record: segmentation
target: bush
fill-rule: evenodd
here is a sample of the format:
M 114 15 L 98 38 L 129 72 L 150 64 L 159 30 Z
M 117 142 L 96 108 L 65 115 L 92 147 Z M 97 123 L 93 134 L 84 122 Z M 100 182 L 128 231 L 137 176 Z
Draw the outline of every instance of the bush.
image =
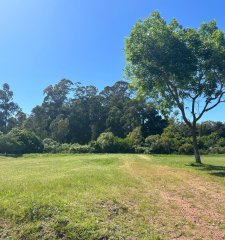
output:
M 129 139 L 130 143 L 133 147 L 137 147 L 142 145 L 143 143 L 144 138 L 143 138 L 142 134 L 141 127 L 138 127 L 133 130 L 133 131 L 128 134 L 127 138 Z
M 224 154 L 225 152 L 225 147 L 217 146 L 213 146 L 215 147 L 211 147 L 208 149 L 208 153 L 215 154 Z
M 56 153 L 60 152 L 60 144 L 54 140 L 50 138 L 47 138 L 43 140 L 44 148 L 44 152 L 49 153 Z
M 178 151 L 180 155 L 181 154 L 185 154 L 190 155 L 194 153 L 193 145 L 188 143 L 184 143 L 184 144 L 180 146 Z
M 221 140 L 220 139 L 218 134 L 217 133 L 213 133 L 207 136 L 204 136 L 198 137 L 198 144 L 200 149 L 207 150 L 207 152 L 209 148 L 212 147 L 216 146 L 219 141 L 221 141 L 221 145 L 223 141 Z
M 16 150 L 13 150 L 20 154 L 29 153 L 42 153 L 44 148 L 42 141 L 37 137 L 34 133 L 24 129 L 19 129 L 13 128 L 8 134 L 9 137 L 16 140 L 17 144 Z
M 27 130 L 14 128 L 7 134 L 1 134 L 0 137 L 0 153 L 13 154 L 35 153 L 39 153 L 43 152 L 43 148 L 44 148 L 42 141 L 33 133 Z
M 72 144 L 70 147 L 69 152 L 72 153 L 90 153 L 95 152 L 95 149 L 89 145 L 82 145 L 76 144 Z
M 63 143 L 65 144 L 61 144 L 59 147 L 59 152 L 62 153 L 69 153 L 70 152 L 71 144 L 67 143 Z
M 160 153 L 164 154 L 168 154 L 179 151 L 178 150 L 178 144 L 179 144 L 177 140 L 173 138 L 161 137 L 163 136 L 157 135 L 150 135 L 152 136 L 148 136 L 145 141 L 146 145 L 146 147 L 148 147 L 150 152 L 160 154 Z
M 123 138 L 115 137 L 114 142 L 115 149 L 117 153 L 132 153 L 134 152 L 134 148 L 129 138 Z
M 106 152 L 110 153 L 117 152 L 116 145 L 116 141 L 115 137 L 112 132 L 107 132 L 100 134 L 100 135 L 97 140 L 97 145 L 98 143 L 100 150 L 101 148 L 101 152 Z
M 20 153 L 20 149 L 23 147 L 22 143 L 17 141 L 18 140 L 11 136 L 10 136 L 8 134 L 2 135 L 0 137 L 0 153 L 3 154 L 18 154 Z
M 135 149 L 135 153 L 139 153 L 150 154 L 151 153 L 151 149 L 148 147 L 136 147 Z

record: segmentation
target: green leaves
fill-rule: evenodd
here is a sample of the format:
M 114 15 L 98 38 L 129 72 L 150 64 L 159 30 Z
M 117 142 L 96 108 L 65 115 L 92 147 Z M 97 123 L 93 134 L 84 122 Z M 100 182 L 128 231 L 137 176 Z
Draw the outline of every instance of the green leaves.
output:
M 126 69 L 127 76 L 139 92 L 153 98 L 160 103 L 162 110 L 166 108 L 172 107 L 180 109 L 184 118 L 186 117 L 185 112 L 185 106 L 191 111 L 194 120 L 196 120 L 197 109 L 196 102 L 204 102 L 203 107 L 199 112 L 200 118 L 205 110 L 209 109 L 217 103 L 222 102 L 223 93 L 225 90 L 224 86 L 225 76 L 225 39 L 224 32 L 218 29 L 215 19 L 208 23 L 203 23 L 200 28 L 183 28 L 175 18 L 168 25 L 158 12 L 154 12 L 152 15 L 143 21 L 138 21 L 131 31 L 130 36 L 127 38 L 125 48 L 127 64 Z

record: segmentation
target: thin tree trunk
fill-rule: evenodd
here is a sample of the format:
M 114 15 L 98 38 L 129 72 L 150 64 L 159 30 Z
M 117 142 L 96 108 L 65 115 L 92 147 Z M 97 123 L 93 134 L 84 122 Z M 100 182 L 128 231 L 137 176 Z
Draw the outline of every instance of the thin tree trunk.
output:
M 193 144 L 194 150 L 195 159 L 197 164 L 202 164 L 200 155 L 197 142 L 196 126 L 193 126 L 192 133 Z

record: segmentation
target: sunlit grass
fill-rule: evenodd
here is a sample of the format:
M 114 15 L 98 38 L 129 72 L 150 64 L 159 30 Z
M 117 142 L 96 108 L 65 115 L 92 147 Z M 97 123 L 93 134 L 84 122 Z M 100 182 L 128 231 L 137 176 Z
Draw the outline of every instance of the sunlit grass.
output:
M 83 155 L 27 155 L 18 158 L 0 157 L 0 239 L 107 239 L 158 239 L 159 234 L 165 239 L 170 239 L 169 232 L 176 220 L 180 225 L 185 219 L 176 216 L 177 220 L 173 217 L 173 213 L 176 209 L 176 203 L 166 204 L 167 199 L 162 199 L 165 194 L 176 193 L 187 199 L 192 199 L 196 197 L 195 192 L 190 190 L 193 178 L 200 178 L 200 185 L 204 184 L 205 180 L 219 187 L 224 185 L 225 156 L 203 156 L 204 165 L 200 167 L 193 166 L 193 156 L 185 156 L 161 155 L 156 156 L 119 154 L 85 154 Z M 192 234 L 193 227 L 190 223 L 183 234 Z M 159 222 L 164 222 L 167 227 L 162 228 Z

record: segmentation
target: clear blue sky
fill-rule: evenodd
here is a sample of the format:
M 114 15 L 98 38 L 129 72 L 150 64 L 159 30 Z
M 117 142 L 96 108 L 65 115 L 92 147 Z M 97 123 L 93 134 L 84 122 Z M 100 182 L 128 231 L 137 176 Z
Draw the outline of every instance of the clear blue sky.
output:
M 41 103 L 43 98 L 43 89 L 50 84 L 54 84 L 64 77 L 85 84 L 94 84 L 100 89 L 122 79 L 125 60 L 123 50 L 125 37 L 129 35 L 131 28 L 139 18 L 146 18 L 153 10 L 159 10 L 162 16 L 169 21 L 175 16 L 182 25 L 189 27 L 198 27 L 201 22 L 216 19 L 220 28 L 225 29 L 225 0 L 124 0 L 0 0 L 0 84 L 8 82 L 14 92 L 14 98 L 25 112 L 29 113 L 34 106 Z M 205 116 L 204 120 L 208 119 L 225 121 L 225 104 Z

